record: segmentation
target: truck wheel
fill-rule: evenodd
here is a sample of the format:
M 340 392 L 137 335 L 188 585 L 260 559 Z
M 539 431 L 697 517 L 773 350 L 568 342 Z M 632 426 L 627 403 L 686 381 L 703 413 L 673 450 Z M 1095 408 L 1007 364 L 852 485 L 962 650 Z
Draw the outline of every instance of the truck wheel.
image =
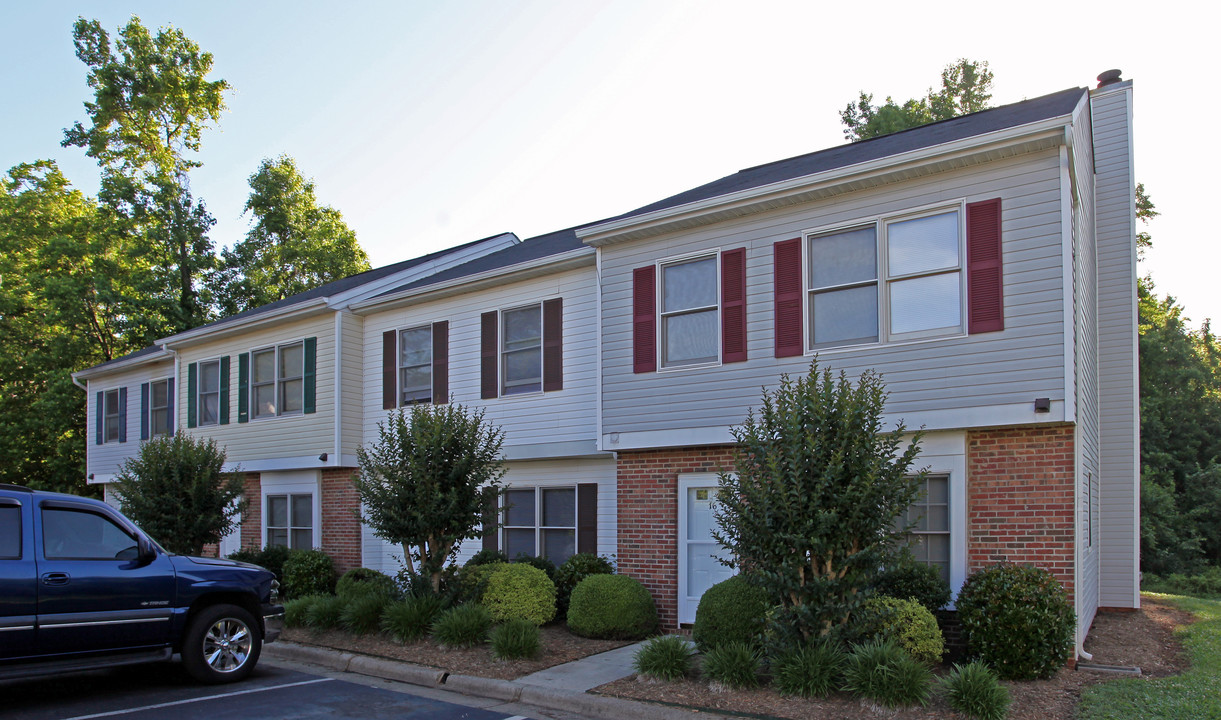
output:
M 206 608 L 192 619 L 184 639 L 181 652 L 183 664 L 188 673 L 200 682 L 214 684 L 238 681 L 245 678 L 253 671 L 261 652 L 262 638 L 259 626 L 251 614 L 239 606 L 224 604 Z

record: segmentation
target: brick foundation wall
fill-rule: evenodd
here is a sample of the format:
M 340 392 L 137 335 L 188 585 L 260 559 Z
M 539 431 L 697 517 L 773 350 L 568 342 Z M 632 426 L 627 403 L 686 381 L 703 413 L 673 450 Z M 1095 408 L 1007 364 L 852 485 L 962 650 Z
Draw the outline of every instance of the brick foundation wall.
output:
M 968 510 L 967 573 L 1001 561 L 1035 565 L 1049 570 L 1063 584 L 1071 599 L 1074 591 L 1075 482 L 1074 428 L 1071 424 L 972 431 L 967 436 Z
M 361 526 L 359 515 L 359 497 L 351 480 L 359 472 L 353 468 L 323 469 L 321 477 L 321 549 L 334 559 L 336 572 L 340 574 L 362 565 Z
M 261 514 L 261 490 L 260 475 L 256 473 L 245 473 L 244 486 L 244 495 L 247 505 L 245 512 L 242 517 L 240 533 L 240 548 L 259 550 L 263 548 Z
M 680 448 L 619 453 L 617 463 L 618 542 L 617 557 L 619 571 L 640 581 L 651 593 L 657 606 L 663 630 L 677 629 L 678 560 L 677 555 L 678 474 L 716 472 L 731 467 L 732 446 L 719 446 L 705 448 Z

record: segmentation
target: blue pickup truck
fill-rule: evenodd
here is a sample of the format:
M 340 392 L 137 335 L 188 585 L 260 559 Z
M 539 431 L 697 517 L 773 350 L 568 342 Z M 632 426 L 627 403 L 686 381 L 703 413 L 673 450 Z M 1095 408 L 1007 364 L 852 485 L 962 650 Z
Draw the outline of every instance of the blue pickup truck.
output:
M 178 652 L 186 670 L 200 682 L 219 683 L 243 679 L 253 671 L 264 643 L 274 641 L 280 632 L 283 609 L 278 603 L 278 585 L 272 572 L 254 565 L 227 560 L 180 556 L 168 553 L 114 508 L 97 500 L 0 484 L 0 680 L 171 659 Z

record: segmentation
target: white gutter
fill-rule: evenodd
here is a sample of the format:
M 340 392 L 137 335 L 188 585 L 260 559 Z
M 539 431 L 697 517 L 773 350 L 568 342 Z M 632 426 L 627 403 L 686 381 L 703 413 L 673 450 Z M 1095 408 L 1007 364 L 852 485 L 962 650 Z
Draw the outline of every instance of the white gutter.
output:
M 352 304 L 348 309 L 355 313 L 364 314 L 393 305 L 407 304 L 454 295 L 537 275 L 544 269 L 551 273 L 590 265 L 596 262 L 594 248 L 582 247 L 570 251 L 454 279 L 375 298 Z
M 215 339 L 230 334 L 247 330 L 274 321 L 278 322 L 327 309 L 328 301 L 327 297 L 319 297 L 277 310 L 258 314 L 244 319 L 225 323 L 219 326 L 207 325 L 164 338 L 157 342 L 168 350 L 170 345 L 181 346 L 195 342 Z

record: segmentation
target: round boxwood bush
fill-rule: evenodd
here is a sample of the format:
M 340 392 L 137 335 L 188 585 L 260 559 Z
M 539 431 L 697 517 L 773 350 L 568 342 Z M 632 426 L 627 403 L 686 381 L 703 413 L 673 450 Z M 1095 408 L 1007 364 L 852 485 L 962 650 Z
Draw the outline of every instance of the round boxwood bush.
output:
M 333 594 L 335 586 L 335 573 L 332 559 L 321 550 L 292 550 L 283 564 L 283 584 L 282 593 L 287 597 L 300 597 L 313 594 L 322 595 Z
M 514 563 L 521 563 L 530 565 L 546 573 L 549 579 L 555 581 L 557 569 L 556 565 L 550 560 L 544 557 L 531 555 L 524 553 L 520 553 L 511 561 Z
M 353 597 L 367 595 L 376 595 L 387 600 L 397 599 L 399 592 L 395 579 L 378 571 L 366 568 L 355 568 L 346 572 L 338 581 L 336 585 L 336 594 L 345 597 Z
M 589 576 L 599 574 L 614 574 L 614 567 L 608 559 L 591 553 L 579 553 L 572 556 L 558 567 L 555 576 L 555 581 L 557 588 L 557 614 L 561 617 L 566 617 L 572 591 L 579 582 Z
M 934 566 L 913 561 L 907 561 L 885 570 L 878 579 L 876 589 L 879 594 L 897 598 L 912 598 L 930 611 L 935 612 L 946 606 L 951 598 L 951 590 L 947 582 L 942 578 L 939 570 Z
M 724 644 L 733 642 L 757 645 L 757 638 L 763 630 L 765 617 L 770 605 L 765 591 L 753 585 L 744 576 L 736 575 L 710 587 L 700 599 L 691 636 L 701 652 L 707 652 Z
M 634 640 L 642 639 L 654 633 L 658 625 L 658 617 L 654 601 L 647 589 L 633 578 L 623 575 L 594 575 L 584 579 L 574 588 L 567 617 L 568 627 L 573 633 L 583 637 Z
M 901 599 L 882 595 L 871 598 L 866 602 L 868 609 L 877 614 L 877 633 L 884 638 L 891 639 L 915 659 L 928 664 L 939 663 L 945 650 L 943 635 L 932 613 L 915 599 Z
M 494 621 L 503 623 L 512 620 L 525 620 L 539 627 L 553 619 L 556 612 L 556 587 L 544 571 L 526 563 L 513 563 L 499 566 L 488 578 L 481 602 L 489 611 Z
M 501 568 L 510 565 L 506 562 L 494 561 L 485 563 L 469 564 L 462 567 L 458 574 L 458 600 L 462 603 L 480 603 L 486 589 L 488 581 L 492 574 Z
M 1049 678 L 1070 659 L 1074 647 L 1075 613 L 1061 584 L 1046 570 L 1030 566 L 998 564 L 973 573 L 963 586 L 957 601 L 958 614 L 967 643 L 969 653 L 995 669 L 1002 680 Z

